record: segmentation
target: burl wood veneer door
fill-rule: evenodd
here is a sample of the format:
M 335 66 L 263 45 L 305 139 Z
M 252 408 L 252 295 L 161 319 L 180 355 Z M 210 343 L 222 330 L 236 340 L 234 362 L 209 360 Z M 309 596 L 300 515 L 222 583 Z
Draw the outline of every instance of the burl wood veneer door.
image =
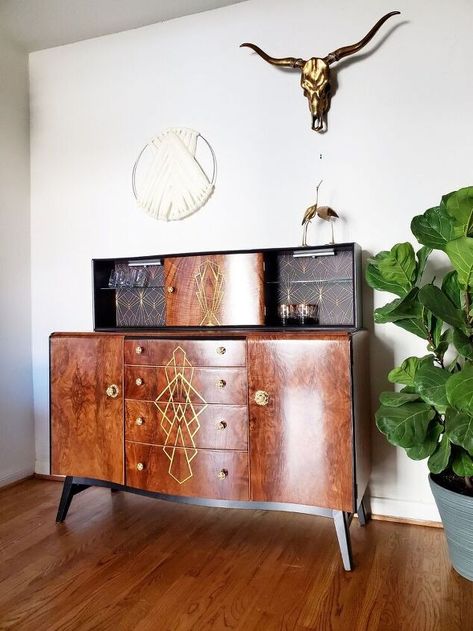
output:
M 284 339 L 273 336 L 261 338 L 249 337 L 248 346 L 250 419 L 250 448 L 251 496 L 253 500 L 295 503 L 348 511 L 354 510 L 350 352 L 350 342 L 348 336 L 328 336 L 324 338 Z
M 123 392 L 123 336 L 112 336 L 92 335 L 88 336 L 52 336 L 51 341 L 51 448 L 52 455 L 51 470 L 52 474 L 95 478 L 124 484 Z
M 262 253 L 250 254 L 205 255 L 170 258 L 165 259 L 166 324 L 170 326 L 186 326 L 255 325 L 264 324 L 264 278 L 263 257 Z

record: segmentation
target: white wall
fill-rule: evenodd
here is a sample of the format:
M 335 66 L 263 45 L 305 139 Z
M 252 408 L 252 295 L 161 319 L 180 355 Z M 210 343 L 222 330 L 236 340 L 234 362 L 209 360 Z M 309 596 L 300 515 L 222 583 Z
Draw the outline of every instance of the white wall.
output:
M 252 0 L 232 7 L 59 48 L 31 54 L 31 72 L 33 355 L 38 471 L 48 472 L 48 335 L 55 330 L 92 330 L 90 258 L 143 255 L 165 252 L 295 245 L 301 241 L 300 221 L 304 209 L 314 201 L 315 182 L 324 177 L 320 200 L 334 206 L 344 218 L 337 228 L 337 239 L 358 241 L 370 254 L 409 237 L 410 217 L 437 203 L 443 193 L 472 183 L 473 129 L 473 84 L 471 77 L 473 6 L 466 0 L 452 0 L 447 10 L 442 0 L 402 0 L 396 4 L 403 17 L 391 19 L 364 54 L 341 63 L 327 133 L 321 136 L 310 130 L 310 118 L 296 73 L 271 67 L 239 43 L 254 41 L 275 56 L 326 55 L 331 49 L 359 40 L 381 15 L 393 9 L 391 0 L 370 1 Z M 218 158 L 217 191 L 203 210 L 185 221 L 167 224 L 152 220 L 136 208 L 130 189 L 130 172 L 137 153 L 149 138 L 169 126 L 188 126 L 201 131 L 212 143 Z M 413 463 L 374 432 L 373 509 L 377 512 L 429 519 L 437 516 L 428 487 L 425 463 Z M 385 387 L 387 369 L 424 348 L 407 334 L 389 325 L 379 328 L 372 339 L 373 399 Z M 326 242 L 328 227 L 319 224 L 310 231 L 311 242 Z M 366 323 L 370 328 L 373 298 L 366 291 Z M 375 306 L 384 301 L 376 295 Z
M 30 227 L 29 218 L 29 147 L 28 92 L 28 56 L 18 49 L 0 32 L 0 294 L 1 298 L 0 321 L 0 421 L 0 486 L 32 474 L 34 469 L 34 440 L 33 399 L 31 369 Z

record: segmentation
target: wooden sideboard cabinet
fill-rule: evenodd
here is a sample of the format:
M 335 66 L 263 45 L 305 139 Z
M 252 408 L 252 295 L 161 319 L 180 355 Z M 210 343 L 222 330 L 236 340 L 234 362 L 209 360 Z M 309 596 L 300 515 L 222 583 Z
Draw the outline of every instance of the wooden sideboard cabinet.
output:
M 291 263 L 288 252 L 259 252 L 169 257 L 160 263 L 166 324 L 130 328 L 116 324 L 120 288 L 95 287 L 96 295 L 115 293 L 114 327 L 91 333 L 53 333 L 50 339 L 51 390 L 51 474 L 66 476 L 57 519 L 64 521 L 73 496 L 93 484 L 189 503 L 245 508 L 259 508 L 305 512 L 334 518 L 345 570 L 352 569 L 348 524 L 356 511 L 363 526 L 366 519 L 363 500 L 369 477 L 369 417 L 367 367 L 367 332 L 342 325 L 275 326 L 273 309 L 281 290 L 278 278 Z M 334 276 L 325 254 L 304 261 L 308 267 L 320 265 L 328 277 Z M 351 247 L 351 318 L 356 312 L 354 247 Z M 315 291 L 308 279 L 301 282 L 296 273 L 293 283 L 309 287 L 285 287 L 294 294 Z M 330 281 L 312 278 L 328 293 Z M 143 296 L 147 288 L 122 288 Z M 214 282 L 218 275 L 213 263 L 224 272 L 223 281 Z M 204 269 L 210 269 L 211 276 L 199 286 Z M 96 312 L 96 319 L 111 319 L 111 313 Z M 341 305 L 340 318 L 346 317 L 346 305 Z M 337 262 L 346 275 L 346 261 Z M 334 283 L 350 284 L 335 277 Z

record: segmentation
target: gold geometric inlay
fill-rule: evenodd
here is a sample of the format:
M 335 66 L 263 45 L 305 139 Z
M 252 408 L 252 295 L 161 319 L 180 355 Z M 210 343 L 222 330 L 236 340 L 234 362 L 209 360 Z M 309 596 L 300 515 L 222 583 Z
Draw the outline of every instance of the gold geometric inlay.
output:
M 200 325 L 212 326 L 220 324 L 217 314 L 224 296 L 224 275 L 221 270 L 219 265 L 213 261 L 207 260 L 199 266 L 198 270 L 194 277 L 196 285 L 196 294 L 201 308 L 202 318 Z
M 198 452 L 195 445 L 194 438 L 200 427 L 198 416 L 207 408 L 207 403 L 192 385 L 194 368 L 187 358 L 185 350 L 179 346 L 173 352 L 173 357 L 165 367 L 165 372 L 167 385 L 154 401 L 161 414 L 161 426 L 166 436 L 165 444 L 163 450 L 170 462 L 168 473 L 181 485 L 193 476 L 191 464 Z M 178 447 L 185 456 L 185 462 L 183 466 L 181 460 L 176 458 L 176 451 Z

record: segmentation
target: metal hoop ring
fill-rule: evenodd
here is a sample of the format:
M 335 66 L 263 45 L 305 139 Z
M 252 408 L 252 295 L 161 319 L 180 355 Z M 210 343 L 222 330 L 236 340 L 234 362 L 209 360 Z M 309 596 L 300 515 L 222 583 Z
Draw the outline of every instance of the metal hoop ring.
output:
M 138 195 L 136 189 L 136 173 L 139 162 L 142 156 L 145 151 L 149 146 L 152 142 L 149 142 L 142 148 L 133 166 L 132 173 L 132 189 L 135 199 L 138 199 Z M 212 157 L 213 163 L 213 170 L 212 177 L 210 183 L 212 189 L 214 188 L 216 179 L 217 171 L 217 165 L 216 156 L 214 151 L 212 147 L 206 138 L 199 132 L 197 138 L 201 138 L 209 148 Z M 163 132 L 160 136 L 167 132 L 172 130 L 166 130 L 166 132 Z

